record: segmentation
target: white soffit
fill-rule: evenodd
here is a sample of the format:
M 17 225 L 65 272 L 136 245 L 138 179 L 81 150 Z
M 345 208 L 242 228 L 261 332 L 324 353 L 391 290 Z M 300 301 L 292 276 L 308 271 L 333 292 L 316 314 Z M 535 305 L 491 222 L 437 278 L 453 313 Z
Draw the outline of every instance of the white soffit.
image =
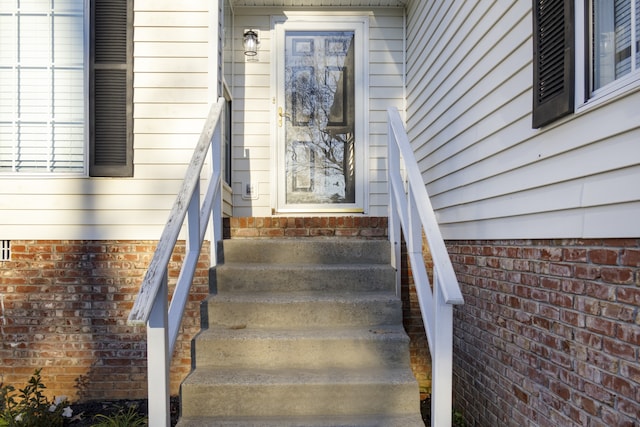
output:
M 231 0 L 233 7 L 247 7 L 251 6 L 270 7 L 274 6 L 277 7 L 404 7 L 408 0 Z

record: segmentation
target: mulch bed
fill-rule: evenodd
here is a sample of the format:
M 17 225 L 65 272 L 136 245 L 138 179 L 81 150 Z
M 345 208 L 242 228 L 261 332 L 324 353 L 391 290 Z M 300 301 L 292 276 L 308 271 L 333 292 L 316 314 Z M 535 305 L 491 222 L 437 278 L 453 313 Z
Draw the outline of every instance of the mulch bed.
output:
M 99 414 L 107 416 L 113 416 L 123 409 L 126 413 L 130 407 L 135 407 L 138 414 L 144 416 L 148 416 L 148 403 L 145 398 L 140 400 L 126 400 L 104 401 L 94 401 L 72 404 L 73 416 L 75 420 L 68 424 L 71 427 L 89 427 L 99 421 L 95 417 Z M 176 426 L 179 415 L 179 397 L 171 397 L 170 404 L 171 426 Z
M 146 399 L 140 400 L 93 401 L 73 404 L 71 406 L 75 420 L 68 425 L 71 427 L 91 427 L 96 421 L 95 416 L 99 414 L 110 416 L 117 414 L 121 410 L 127 411 L 129 407 L 134 406 L 140 415 L 145 416 L 148 414 L 148 403 Z M 426 427 L 430 427 L 431 402 L 428 398 L 421 401 L 420 407 L 423 420 Z M 179 397 L 171 397 L 170 404 L 171 426 L 176 426 L 179 415 Z

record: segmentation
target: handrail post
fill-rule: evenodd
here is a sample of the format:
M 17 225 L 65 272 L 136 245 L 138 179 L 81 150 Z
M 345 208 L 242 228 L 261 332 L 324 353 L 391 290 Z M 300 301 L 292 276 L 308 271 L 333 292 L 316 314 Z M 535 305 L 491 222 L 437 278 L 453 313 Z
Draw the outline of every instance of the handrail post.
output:
M 223 208 L 223 199 L 222 182 L 216 184 L 220 194 L 215 194 L 211 213 L 212 223 L 212 233 L 213 237 L 210 242 L 211 266 L 216 266 L 219 260 L 218 247 L 218 239 L 222 240 L 223 236 L 222 224 Z M 221 174 L 222 168 L 223 131 L 226 125 L 224 122 L 225 118 L 225 114 L 221 114 L 217 125 L 213 133 L 212 140 L 211 153 L 212 171 L 218 170 L 217 179 L 221 181 L 223 178 Z M 212 174 L 211 179 L 215 179 L 216 174 Z M 218 150 L 213 148 L 218 147 Z
M 170 427 L 169 367 L 170 363 L 168 336 L 168 313 L 167 309 L 168 289 L 168 272 L 166 268 L 147 323 L 147 358 L 149 426 Z
M 435 312 L 433 318 L 435 322 L 435 328 L 437 332 L 434 337 L 432 360 L 432 395 L 437 395 L 438 399 L 432 399 L 432 425 L 437 426 L 452 426 L 452 410 L 438 410 L 435 403 L 441 408 L 451 408 L 453 390 L 452 377 L 453 365 L 452 361 L 453 355 L 453 306 L 445 301 L 441 287 L 438 281 L 436 272 L 434 270 L 434 306 Z
M 396 290 L 396 294 L 399 298 L 401 295 L 402 268 L 401 263 L 401 230 L 400 217 L 398 211 L 398 202 L 394 196 L 391 182 L 389 179 L 389 191 L 388 222 L 388 233 L 391 246 L 391 265 L 395 270 Z M 387 166 L 389 171 L 394 167 L 399 167 L 400 162 L 399 157 L 399 152 L 396 144 L 389 141 L 388 148 Z M 388 124 L 388 132 L 389 138 L 392 138 L 393 133 L 391 128 L 391 124 Z

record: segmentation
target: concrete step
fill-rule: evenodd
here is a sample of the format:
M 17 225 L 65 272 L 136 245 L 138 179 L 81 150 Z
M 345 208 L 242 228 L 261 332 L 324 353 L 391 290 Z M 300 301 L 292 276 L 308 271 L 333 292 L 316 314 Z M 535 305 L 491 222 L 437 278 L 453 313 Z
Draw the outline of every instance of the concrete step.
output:
M 209 368 L 196 368 L 183 382 L 181 391 L 182 401 L 182 417 L 231 417 L 240 415 L 246 417 L 319 416 L 342 416 L 367 414 L 394 415 L 420 414 L 417 383 L 409 367 L 402 369 L 320 369 L 316 370 L 290 369 L 269 370 L 261 369 L 250 369 L 244 370 Z
M 344 328 L 334 329 L 246 329 L 212 328 L 201 332 L 194 341 L 195 355 L 195 364 L 197 368 L 209 366 L 244 369 L 259 367 L 267 369 L 283 368 L 306 368 L 310 369 L 331 368 L 397 368 L 409 366 L 409 340 L 401 325 L 384 325 L 376 327 Z
M 202 305 L 203 329 L 194 340 L 194 369 L 181 385 L 181 427 L 222 426 L 326 426 L 370 426 L 401 427 L 422 426 L 418 385 L 410 368 L 408 338 L 402 326 L 402 302 L 395 292 L 395 272 L 389 263 L 390 244 L 386 241 L 334 238 L 308 239 L 234 239 L 223 242 L 223 263 L 211 272 L 213 294 Z
M 206 318 L 202 320 L 211 327 L 219 326 L 238 329 L 249 328 L 326 328 L 340 326 L 369 326 L 402 324 L 401 300 L 393 294 L 387 292 L 331 293 L 296 292 L 294 293 L 229 293 L 210 295 L 206 300 Z
M 351 238 L 316 238 L 312 239 L 232 239 L 223 241 L 223 254 L 224 262 L 261 263 L 275 264 L 280 263 L 290 264 L 295 263 L 320 264 L 322 265 L 352 263 L 382 264 L 389 263 L 390 257 L 390 243 L 386 240 L 370 240 Z
M 382 291 L 395 292 L 395 270 L 388 264 L 330 264 L 326 265 L 312 264 L 272 264 L 227 262 L 213 269 L 211 277 L 218 292 L 281 292 L 314 291 L 330 292 L 337 291 Z
M 332 417 L 322 416 L 276 418 L 268 417 L 258 417 L 250 418 L 246 417 L 238 418 L 224 418 L 218 417 L 181 419 L 176 427 L 209 427 L 213 426 L 220 427 L 424 427 L 424 423 L 420 415 L 385 415 L 373 414 L 364 416 L 336 416 Z

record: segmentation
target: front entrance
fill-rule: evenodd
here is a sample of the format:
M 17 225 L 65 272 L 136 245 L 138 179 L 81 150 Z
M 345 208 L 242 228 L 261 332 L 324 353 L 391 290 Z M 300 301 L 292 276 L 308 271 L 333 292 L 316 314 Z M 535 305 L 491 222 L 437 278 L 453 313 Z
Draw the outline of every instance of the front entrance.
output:
M 363 89 L 363 47 L 362 22 L 327 22 L 290 20 L 276 24 L 276 36 L 278 53 L 277 68 L 277 167 L 277 180 L 278 186 L 276 208 L 277 212 L 364 212 L 365 175 L 363 158 L 365 142 Z

